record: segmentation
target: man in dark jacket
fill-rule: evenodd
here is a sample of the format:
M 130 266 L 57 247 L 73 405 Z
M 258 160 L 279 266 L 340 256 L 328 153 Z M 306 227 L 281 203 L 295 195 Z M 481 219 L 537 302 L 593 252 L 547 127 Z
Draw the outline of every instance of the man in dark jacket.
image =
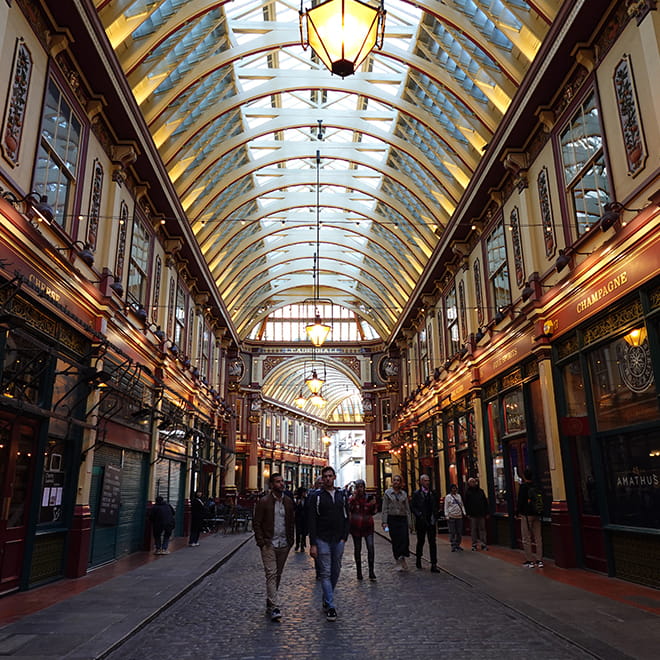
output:
M 468 478 L 468 487 L 465 492 L 464 497 L 464 503 L 467 515 L 470 519 L 472 542 L 472 550 L 477 551 L 480 544 L 481 550 L 487 550 L 486 518 L 488 514 L 488 501 L 484 491 L 479 486 L 478 478 Z
M 191 501 L 191 518 L 190 529 L 189 546 L 195 547 L 199 546 L 199 540 L 201 532 L 206 511 L 204 500 L 203 500 L 201 491 L 196 491 Z
M 335 470 L 328 465 L 322 471 L 322 488 L 309 496 L 308 507 L 308 527 L 310 539 L 310 556 L 318 558 L 323 594 L 323 606 L 328 621 L 335 621 L 337 617 L 334 599 L 334 591 L 339 577 L 344 548 L 349 532 L 349 519 L 346 494 L 343 490 L 335 488 L 334 483 L 336 476 Z
M 520 485 L 517 499 L 516 514 L 520 519 L 522 543 L 525 557 L 524 566 L 530 568 L 540 568 L 544 566 L 542 558 L 543 554 L 542 538 L 541 515 L 530 503 L 530 491 L 533 489 L 540 493 L 540 487 L 533 482 L 533 474 L 530 468 L 526 467 L 523 474 L 523 481 Z M 535 546 L 535 552 L 532 551 Z
M 438 505 L 439 501 L 436 493 L 430 489 L 430 477 L 423 473 L 419 479 L 420 488 L 413 493 L 411 500 L 411 510 L 414 516 L 417 537 L 416 552 L 416 565 L 418 569 L 422 569 L 422 561 L 423 549 L 426 538 L 428 538 L 429 549 L 431 561 L 431 572 L 440 572 L 437 562 L 436 525 Z
M 261 555 L 265 573 L 267 594 L 267 611 L 272 621 L 281 621 L 281 611 L 278 594 L 279 585 L 289 551 L 294 541 L 295 506 L 291 498 L 284 494 L 284 481 L 282 475 L 274 472 L 269 478 L 270 492 L 260 499 L 256 504 L 253 521 L 253 526 L 256 542 L 261 551 Z
M 173 507 L 165 501 L 162 496 L 157 496 L 154 504 L 150 511 L 149 517 L 152 527 L 152 531 L 155 544 L 155 554 L 169 554 L 168 547 L 169 541 L 173 530 L 175 526 L 175 515 Z

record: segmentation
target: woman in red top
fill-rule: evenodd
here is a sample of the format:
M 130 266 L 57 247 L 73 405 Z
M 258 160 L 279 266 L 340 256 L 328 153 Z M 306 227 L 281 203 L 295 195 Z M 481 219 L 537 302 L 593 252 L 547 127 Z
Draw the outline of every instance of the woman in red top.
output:
M 355 491 L 349 500 L 349 509 L 350 515 L 349 528 L 354 544 L 354 555 L 357 572 L 357 579 L 362 580 L 361 550 L 363 537 L 366 542 L 368 558 L 369 580 L 376 580 L 374 569 L 374 525 L 373 516 L 376 512 L 377 504 L 375 495 L 366 496 L 366 484 L 361 478 L 355 481 Z

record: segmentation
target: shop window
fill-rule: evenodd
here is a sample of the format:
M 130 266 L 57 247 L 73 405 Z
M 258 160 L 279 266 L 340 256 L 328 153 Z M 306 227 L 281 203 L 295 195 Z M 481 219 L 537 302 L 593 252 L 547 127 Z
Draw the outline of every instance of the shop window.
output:
M 187 298 L 187 293 L 182 283 L 180 281 L 176 290 L 176 299 L 174 313 L 174 328 L 173 341 L 179 348 L 185 352 L 186 349 L 184 345 L 185 337 Z
M 603 449 L 607 474 L 607 494 L 609 514 L 609 522 L 612 524 L 660 529 L 660 443 L 657 432 L 650 431 L 646 433 L 620 434 L 603 440 Z
M 498 400 L 488 402 L 486 412 L 488 432 L 490 443 L 490 451 L 492 467 L 495 511 L 499 513 L 507 513 L 507 490 L 502 437 L 500 422 Z
M 461 347 L 460 342 L 460 334 L 458 320 L 458 312 L 456 292 L 456 288 L 452 287 L 445 299 L 446 314 L 447 324 L 448 356 L 451 357 L 455 355 L 459 352 Z
M 584 380 L 582 369 L 579 360 L 575 359 L 562 367 L 562 376 L 566 401 L 567 417 L 585 417 L 587 414 L 587 404 Z
M 660 419 L 657 401 L 657 396 L 649 346 L 645 328 L 641 326 L 632 330 L 624 336 L 609 343 L 589 353 L 588 359 L 596 421 L 598 431 L 605 431 L 640 422 Z
M 381 410 L 382 430 L 387 431 L 391 430 L 391 402 L 389 398 L 381 400 Z
M 147 299 L 147 290 L 150 242 L 150 236 L 144 224 L 136 218 L 133 223 L 132 242 L 129 256 L 127 297 L 135 306 L 146 305 Z
M 501 222 L 489 235 L 486 242 L 487 254 L 487 264 L 490 286 L 490 291 L 494 305 L 495 310 L 499 310 L 507 307 L 511 304 L 511 295 L 504 228 Z
M 525 431 L 526 425 L 522 390 L 519 389 L 507 394 L 503 398 L 503 403 L 504 433 L 507 435 Z
M 78 175 L 80 146 L 82 133 L 82 124 L 75 114 L 71 106 L 55 82 L 50 78 L 46 92 L 42 120 L 42 125 L 35 169 L 33 189 L 41 195 L 45 195 L 54 211 L 54 222 L 65 230 L 70 230 L 70 220 L 73 216 L 74 191 Z
M 569 121 L 566 127 L 560 135 L 561 153 L 566 190 L 571 204 L 578 236 L 582 235 L 596 223 L 603 214 L 605 205 L 609 200 L 609 189 L 604 151 L 603 147 L 604 141 L 595 94 L 592 92 Z

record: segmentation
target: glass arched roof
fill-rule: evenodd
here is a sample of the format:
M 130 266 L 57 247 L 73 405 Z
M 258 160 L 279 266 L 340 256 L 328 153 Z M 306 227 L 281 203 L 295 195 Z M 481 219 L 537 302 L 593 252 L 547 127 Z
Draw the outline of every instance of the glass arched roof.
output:
M 319 200 L 318 295 L 358 314 L 383 340 L 389 338 L 432 253 L 561 5 L 549 0 L 384 0 L 387 13 L 384 46 L 366 58 L 358 73 L 343 79 L 332 75 L 300 45 L 298 4 L 277 0 L 94 0 L 98 14 L 130 85 L 240 337 L 245 338 L 273 311 L 313 297 L 317 191 Z

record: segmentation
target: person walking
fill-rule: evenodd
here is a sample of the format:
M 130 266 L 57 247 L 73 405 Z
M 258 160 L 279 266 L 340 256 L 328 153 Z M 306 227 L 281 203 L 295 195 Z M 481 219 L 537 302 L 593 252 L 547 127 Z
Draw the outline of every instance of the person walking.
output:
M 463 502 L 456 484 L 450 485 L 450 491 L 446 496 L 444 502 L 444 511 L 447 519 L 452 553 L 464 550 L 461 546 L 463 527 L 463 518 L 466 514 Z
M 488 504 L 488 500 L 484 491 L 480 488 L 478 479 L 474 477 L 468 479 L 468 487 L 465 493 L 464 499 L 465 509 L 470 520 L 472 547 L 472 551 L 477 551 L 480 544 L 481 550 L 487 550 L 486 518 L 489 512 Z
M 299 487 L 296 491 L 294 499 L 295 511 L 295 551 L 304 552 L 306 547 L 306 538 L 307 534 L 306 525 L 306 512 L 305 503 L 307 495 L 307 489 L 303 487 Z
M 315 497 L 318 492 L 322 489 L 323 483 L 323 479 L 319 476 L 315 481 L 313 487 L 308 491 L 305 499 L 304 512 L 305 527 L 308 535 L 309 535 L 309 519 L 310 503 Z M 318 557 L 313 557 L 314 561 L 316 581 L 321 581 L 321 572 Z
M 269 477 L 270 492 L 257 501 L 255 508 L 253 520 L 253 527 L 256 544 L 260 548 L 266 581 L 267 598 L 266 602 L 267 612 L 273 622 L 279 622 L 282 616 L 278 592 L 282 574 L 290 549 L 294 543 L 295 506 L 291 498 L 284 493 L 285 486 L 282 474 L 274 473 Z
M 335 488 L 336 473 L 332 467 L 326 466 L 322 471 L 322 487 L 308 498 L 308 528 L 310 540 L 310 555 L 318 560 L 323 596 L 323 605 L 328 622 L 337 620 L 337 613 L 334 594 L 341 570 L 341 565 L 345 544 L 349 531 L 349 519 L 346 493 L 341 489 Z
M 420 488 L 413 493 L 411 500 L 411 510 L 414 517 L 417 537 L 416 550 L 416 567 L 421 570 L 424 545 L 427 537 L 431 562 L 431 572 L 440 572 L 437 562 L 436 525 L 438 505 L 438 498 L 436 493 L 430 489 L 430 477 L 423 473 L 418 480 Z
M 189 546 L 194 547 L 199 546 L 199 539 L 203 524 L 206 511 L 204 501 L 202 497 L 202 492 L 197 490 L 191 500 L 191 521 L 189 542 Z
M 175 526 L 175 512 L 172 506 L 164 500 L 163 496 L 157 496 L 154 504 L 149 513 L 149 517 L 152 527 L 152 532 L 155 544 L 155 554 L 159 555 L 164 554 L 169 554 L 168 546 L 170 538 Z
M 355 482 L 355 491 L 349 499 L 349 530 L 353 540 L 357 579 L 363 580 L 361 558 L 362 540 L 364 539 L 367 549 L 368 573 L 370 581 L 376 580 L 374 568 L 375 555 L 374 544 L 374 524 L 373 517 L 376 512 L 377 504 L 375 495 L 366 496 L 366 485 L 364 480 L 358 478 Z
M 531 568 L 543 568 L 543 548 L 541 524 L 541 518 L 543 511 L 543 491 L 533 480 L 533 474 L 530 468 L 526 467 L 523 473 L 523 481 L 519 487 L 516 511 L 517 516 L 520 520 L 522 542 L 525 560 L 523 566 Z M 535 553 L 533 550 L 534 543 Z
M 392 486 L 386 490 L 383 497 L 382 512 L 382 524 L 385 531 L 389 530 L 392 546 L 392 551 L 398 570 L 403 571 L 407 570 L 406 559 L 409 555 L 409 532 L 412 528 L 411 514 L 408 496 L 403 487 L 403 478 L 399 475 L 394 475 L 392 479 Z

